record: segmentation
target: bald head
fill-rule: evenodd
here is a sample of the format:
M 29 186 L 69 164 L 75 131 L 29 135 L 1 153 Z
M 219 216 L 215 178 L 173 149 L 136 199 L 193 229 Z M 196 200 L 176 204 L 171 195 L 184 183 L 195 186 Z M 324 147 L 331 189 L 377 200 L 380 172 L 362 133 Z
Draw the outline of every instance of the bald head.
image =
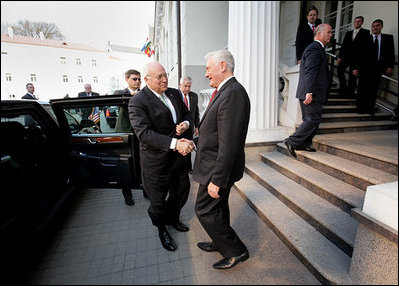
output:
M 317 26 L 315 31 L 315 35 L 314 39 L 317 40 L 318 40 L 324 44 L 322 45 L 325 45 L 330 42 L 330 41 L 332 37 L 332 27 L 328 24 L 321 24 Z
M 148 87 L 159 94 L 161 94 L 167 90 L 168 82 L 168 80 L 166 72 L 164 68 L 160 63 L 156 62 L 149 62 L 143 67 L 143 71 L 144 79 Z

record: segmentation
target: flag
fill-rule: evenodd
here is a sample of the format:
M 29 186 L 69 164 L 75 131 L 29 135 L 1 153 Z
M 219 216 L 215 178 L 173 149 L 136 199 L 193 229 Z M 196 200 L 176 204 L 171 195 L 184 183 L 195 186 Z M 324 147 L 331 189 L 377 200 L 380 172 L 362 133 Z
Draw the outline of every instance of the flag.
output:
M 141 52 L 143 52 L 149 57 L 151 57 L 155 52 L 152 45 L 152 42 L 148 40 L 148 38 L 147 36 L 146 42 L 143 46 L 141 50 Z
M 94 107 L 93 106 L 92 111 L 88 118 L 89 119 L 93 121 L 97 124 L 100 120 L 100 112 L 98 107 Z

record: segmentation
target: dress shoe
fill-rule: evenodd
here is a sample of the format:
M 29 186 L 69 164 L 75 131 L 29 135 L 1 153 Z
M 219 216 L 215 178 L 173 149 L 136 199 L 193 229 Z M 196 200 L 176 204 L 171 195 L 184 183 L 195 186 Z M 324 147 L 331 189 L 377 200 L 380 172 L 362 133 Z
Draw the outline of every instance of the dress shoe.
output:
M 225 270 L 230 269 L 237 265 L 238 263 L 246 261 L 249 257 L 249 255 L 248 251 L 246 251 L 240 255 L 235 257 L 225 258 L 213 264 L 213 268 L 220 270 Z
M 131 206 L 133 206 L 135 203 L 133 199 L 133 197 L 125 197 L 125 201 L 126 205 Z
M 166 229 L 158 229 L 159 235 L 159 237 L 164 248 L 169 251 L 174 251 L 178 248 L 177 247 L 175 243 L 170 235 Z
M 290 155 L 295 158 L 297 157 L 295 150 L 295 148 L 293 148 L 290 144 L 286 142 L 286 140 L 283 141 L 283 142 L 286 146 Z
M 315 152 L 318 151 L 314 148 L 307 146 L 308 147 L 304 147 L 296 148 L 296 150 L 311 152 Z
M 219 251 L 217 247 L 211 242 L 199 242 L 197 245 L 199 248 L 207 252 L 212 252 Z
M 182 223 L 178 221 L 179 222 L 177 222 L 173 224 L 172 225 L 176 230 L 181 232 L 185 232 L 189 231 L 189 227 Z

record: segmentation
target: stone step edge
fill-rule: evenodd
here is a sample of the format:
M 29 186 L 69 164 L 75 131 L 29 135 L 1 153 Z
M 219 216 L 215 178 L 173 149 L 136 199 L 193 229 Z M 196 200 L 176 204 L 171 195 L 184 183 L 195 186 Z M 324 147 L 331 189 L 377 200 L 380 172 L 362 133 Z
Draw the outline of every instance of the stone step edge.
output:
M 357 225 L 357 221 L 352 218 L 349 214 L 321 198 L 309 190 L 270 167 L 260 162 L 252 162 L 246 164 L 245 170 L 248 175 L 257 182 L 298 215 L 330 241 L 350 257 L 353 252 L 353 247 L 355 240 L 355 232 Z M 312 207 L 317 206 L 321 209 L 329 210 L 329 213 L 333 213 L 340 217 L 347 227 L 338 227 L 338 222 L 330 219 L 331 216 L 322 215 L 320 218 L 319 213 L 315 212 Z M 295 194 L 286 191 L 282 188 L 286 187 L 291 190 L 295 189 L 297 194 L 303 194 L 303 196 L 311 196 L 307 198 L 312 201 L 309 207 L 309 202 L 295 198 Z M 277 182 L 286 182 L 288 185 L 283 187 L 276 182 L 273 178 L 277 178 Z M 349 232 L 348 226 L 351 227 L 352 233 Z M 266 177 L 270 175 L 272 176 L 270 180 Z M 268 172 L 263 175 L 262 172 Z
M 349 170 L 348 168 L 344 169 L 338 167 L 335 162 L 330 161 L 328 162 L 322 158 L 313 158 L 312 154 L 307 154 L 308 152 L 297 151 L 297 160 L 301 161 L 306 163 L 314 168 L 324 172 L 356 187 L 364 191 L 367 189 L 367 186 L 389 182 L 387 181 L 380 181 L 375 178 L 368 177 L 364 172 L 365 169 L 370 174 L 372 168 L 356 162 L 351 161 L 347 159 L 336 156 L 323 152 L 324 154 L 328 154 L 329 156 L 333 156 L 334 160 L 339 160 L 344 163 L 339 166 L 346 166 L 350 164 L 355 167 Z M 286 146 L 282 143 L 277 143 L 277 150 L 284 153 L 288 155 L 288 151 Z M 375 169 L 374 174 L 377 172 L 382 175 L 382 171 Z M 388 176 L 395 176 L 388 173 L 386 173 L 381 177 Z M 355 172 L 358 168 L 363 169 L 363 172 Z M 391 181 L 395 181 L 394 179 Z
M 313 144 L 315 148 L 324 152 L 346 159 L 368 166 L 374 167 L 381 170 L 384 169 L 388 173 L 394 175 L 398 175 L 398 162 L 394 160 L 390 160 L 389 158 L 384 158 L 375 154 L 371 154 L 359 151 L 353 148 L 345 148 L 339 145 L 329 142 L 320 138 L 316 136 L 313 141 Z
M 262 161 L 274 169 L 308 189 L 317 195 L 350 214 L 352 209 L 356 207 L 362 207 L 365 192 L 353 186 L 310 166 L 302 162 L 293 159 L 276 151 L 274 152 L 263 152 L 260 154 Z M 283 160 L 292 160 L 292 164 L 297 164 L 301 166 L 301 170 L 311 170 L 315 177 L 323 178 L 328 176 L 330 181 L 336 181 L 341 185 L 347 185 L 345 192 L 350 192 L 353 197 L 359 197 L 358 201 L 354 199 L 349 199 L 344 196 L 344 192 L 340 193 L 335 192 L 327 186 L 323 186 L 320 182 L 311 177 L 307 177 L 303 174 L 297 172 L 295 167 L 292 168 L 284 162 L 279 162 L 277 159 L 269 157 L 275 153 L 288 158 Z
M 351 259 L 337 247 L 314 228 L 307 223 L 295 213 L 265 189 L 258 183 L 248 175 L 244 174 L 243 178 L 239 181 L 235 183 L 233 187 L 267 225 L 279 238 L 287 247 L 322 284 L 354 285 L 354 282 L 349 275 L 349 271 Z M 280 226 L 278 220 L 272 215 L 277 212 L 280 217 L 282 212 L 288 217 L 290 221 L 297 221 L 301 228 L 303 228 L 307 234 L 312 236 L 312 240 L 305 237 L 301 237 L 297 232 L 288 230 Z M 321 245 L 326 246 L 318 251 L 311 253 L 305 248 L 309 243 L 313 244 L 307 248 L 313 249 Z M 272 201 L 272 205 L 275 211 L 270 211 L 261 203 L 264 201 Z M 326 255 L 327 249 L 331 251 L 332 255 Z M 320 242 L 317 246 L 313 241 Z

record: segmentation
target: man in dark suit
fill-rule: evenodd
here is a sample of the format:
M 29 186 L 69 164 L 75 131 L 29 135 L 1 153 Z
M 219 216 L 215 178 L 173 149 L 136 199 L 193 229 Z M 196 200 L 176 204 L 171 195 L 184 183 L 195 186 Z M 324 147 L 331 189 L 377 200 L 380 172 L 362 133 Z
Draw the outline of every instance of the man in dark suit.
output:
M 395 58 L 394 41 L 393 35 L 381 33 L 383 26 L 383 22 L 381 19 L 377 19 L 372 23 L 371 30 L 372 34 L 368 37 L 368 44 L 366 48 L 366 54 L 364 58 L 358 59 L 359 68 L 363 66 L 364 71 L 362 75 L 362 70 L 354 70 L 354 74 L 359 76 L 359 92 L 357 100 L 358 113 L 367 113 L 373 115 L 375 114 L 375 105 L 382 74 L 391 75 L 394 65 Z
M 314 6 L 310 6 L 307 11 L 306 21 L 303 21 L 298 27 L 295 44 L 296 48 L 296 55 L 297 63 L 300 64 L 303 53 L 307 46 L 313 42 L 314 38 L 314 32 L 317 26 L 322 23 L 318 16 L 318 9 Z
M 86 91 L 78 93 L 78 97 L 84 97 L 95 96 L 99 96 L 99 94 L 95 92 L 92 92 L 92 88 L 90 84 L 85 84 L 84 86 L 84 90 Z M 90 114 L 92 113 L 93 109 L 89 107 L 85 108 L 80 108 L 81 115 L 82 119 L 89 119 Z M 98 122 L 98 126 L 100 126 L 100 122 Z
M 38 98 L 38 97 L 34 95 L 35 88 L 34 87 L 32 83 L 27 83 L 26 86 L 27 92 L 23 97 L 22 95 L 22 99 L 30 99 L 37 100 Z
M 130 122 L 140 142 L 140 156 L 143 184 L 147 195 L 151 203 L 148 212 L 154 226 L 158 227 L 159 237 L 164 248 L 169 251 L 174 251 L 178 248 L 166 228 L 166 225 L 171 225 L 178 231 L 189 231 L 188 227 L 180 222 L 180 213 L 187 200 L 190 187 L 187 162 L 185 156 L 195 148 L 193 142 L 185 138 L 191 138 L 191 117 L 189 112 L 176 89 L 168 88 L 168 80 L 164 67 L 157 62 L 150 62 L 144 66 L 143 71 L 144 79 L 147 85 L 136 95 L 130 99 L 128 107 Z
M 234 58 L 228 50 L 222 50 L 209 53 L 204 57 L 207 59 L 205 76 L 210 80 L 210 86 L 216 89 L 199 124 L 198 148 L 193 171 L 193 179 L 199 183 L 199 187 L 195 207 L 196 215 L 212 241 L 198 243 L 198 247 L 206 252 L 218 251 L 222 254 L 223 259 L 213 264 L 213 268 L 222 270 L 231 268 L 248 259 L 249 255 L 247 248 L 230 225 L 230 212 L 228 202 L 230 190 L 234 183 L 243 177 L 245 158 L 244 148 L 248 128 L 250 112 L 250 103 L 248 95 L 245 89 L 234 77 Z
M 198 100 L 198 95 L 195 93 L 191 91 L 192 81 L 191 77 L 187 76 L 183 76 L 180 80 L 179 89 L 183 101 L 189 110 L 193 121 L 193 123 L 191 126 L 191 130 L 193 134 L 193 136 L 197 136 L 198 134 L 199 117 Z M 190 173 L 192 173 L 191 153 L 186 156 L 189 166 Z
M 296 96 L 299 99 L 302 113 L 302 123 L 297 129 L 294 134 L 285 139 L 284 143 L 287 147 L 290 155 L 296 157 L 295 149 L 314 152 L 316 150 L 310 146 L 320 123 L 323 109 L 323 104 L 327 103 L 327 98 L 329 91 L 329 77 L 328 62 L 324 48 L 326 44 L 330 42 L 332 35 L 332 29 L 330 25 L 326 24 L 321 24 L 316 29 L 315 41 L 307 47 L 304 52 L 301 61 L 300 68 L 299 81 Z
M 356 78 L 353 74 L 354 64 L 358 61 L 357 57 L 361 58 L 364 51 L 367 46 L 370 33 L 370 31 L 362 28 L 365 17 L 359 16 L 354 19 L 354 30 L 347 32 L 344 37 L 339 53 L 337 61 L 338 65 L 337 71 L 340 84 L 340 88 L 341 94 L 350 97 L 354 97 L 354 93 L 356 88 Z M 345 75 L 345 71 L 348 66 L 349 68 L 348 84 Z

